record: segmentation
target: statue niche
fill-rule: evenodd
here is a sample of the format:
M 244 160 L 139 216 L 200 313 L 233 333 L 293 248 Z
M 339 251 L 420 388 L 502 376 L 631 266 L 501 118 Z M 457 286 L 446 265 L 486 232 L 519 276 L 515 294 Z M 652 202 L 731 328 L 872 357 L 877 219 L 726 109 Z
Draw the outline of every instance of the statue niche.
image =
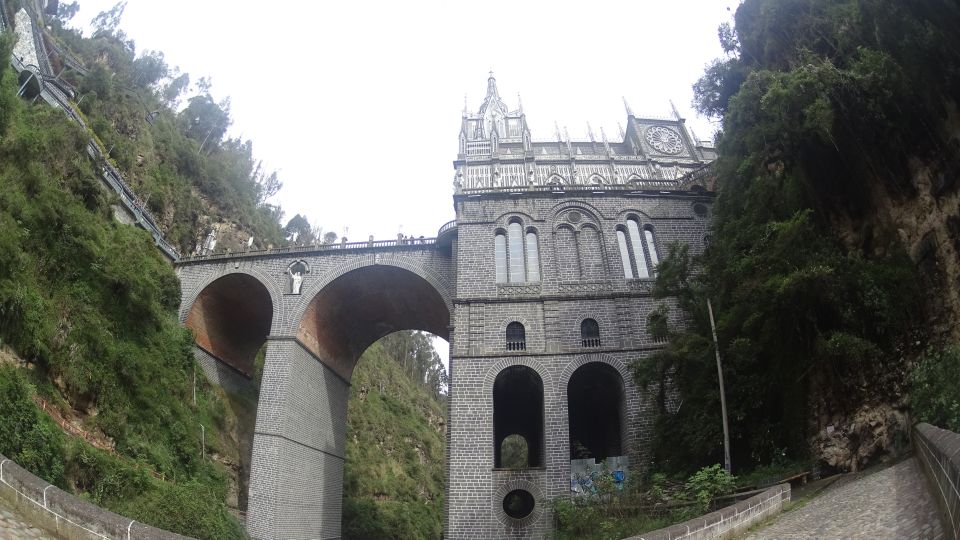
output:
M 300 260 L 290 265 L 287 270 L 288 278 L 288 294 L 300 295 L 305 274 L 309 273 L 309 267 L 305 261 Z

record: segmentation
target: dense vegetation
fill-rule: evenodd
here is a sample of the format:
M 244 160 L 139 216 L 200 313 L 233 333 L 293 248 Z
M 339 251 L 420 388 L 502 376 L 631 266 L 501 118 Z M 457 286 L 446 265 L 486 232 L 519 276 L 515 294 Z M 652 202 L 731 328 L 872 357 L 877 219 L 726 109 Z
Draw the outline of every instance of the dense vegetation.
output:
M 53 483 L 140 521 L 205 538 L 235 538 L 243 535 L 237 522 L 228 515 L 224 505 L 227 482 L 223 469 L 200 457 L 200 423 L 210 428 L 208 443 L 216 449 L 225 417 L 223 403 L 205 392 L 195 405 L 190 401 L 193 367 L 192 336 L 177 323 L 176 310 L 180 302 L 178 280 L 145 231 L 113 222 L 110 206 L 113 196 L 105 191 L 85 150 L 89 136 L 58 111 L 43 104 L 30 105 L 16 98 L 16 73 L 0 62 L 0 340 L 22 360 L 5 352 L 0 377 L 0 451 Z M 54 415 L 76 421 L 89 440 L 102 440 L 101 449 L 63 434 L 48 416 L 38 411 L 37 402 Z M 10 54 L 11 38 L 4 35 L 0 58 Z
M 191 88 L 189 75 L 169 66 L 160 51 L 146 51 L 137 56 L 135 43 L 118 28 L 126 2 L 94 18 L 94 36 L 87 38 L 65 24 L 76 11 L 76 2 L 60 4 L 59 17 L 50 18 L 49 40 L 54 40 L 90 69 L 85 76 L 66 68 L 61 76 L 78 89 L 78 107 L 111 159 L 157 220 L 167 240 L 184 253 L 191 253 L 213 224 L 228 223 L 253 236 L 255 246 L 280 245 L 285 237 L 278 223 L 282 215 L 279 207 L 266 203 L 281 187 L 276 173 L 265 171 L 254 157 L 251 141 L 225 136 L 231 123 L 229 98 L 218 101 L 212 96 L 210 80 L 201 77 Z M 242 244 L 221 241 L 220 247 L 237 249 Z M 248 238 L 236 232 L 244 244 Z
M 651 327 L 671 336 L 668 349 L 636 367 L 640 382 L 675 379 L 684 404 L 674 417 L 662 407 L 655 444 L 660 468 L 686 468 L 722 461 L 722 440 L 717 378 L 705 301 L 712 298 L 725 373 L 734 466 L 745 467 L 808 455 L 815 398 L 834 412 L 847 412 L 876 400 L 900 400 L 906 386 L 904 362 L 920 342 L 924 308 L 917 269 L 900 246 L 896 230 L 877 227 L 870 218 L 880 201 L 918 196 L 910 177 L 919 162 L 952 177 L 959 153 L 947 130 L 946 119 L 960 92 L 960 11 L 954 3 L 938 0 L 903 2 L 892 0 L 745 0 L 737 10 L 733 27 L 724 24 L 719 33 L 727 57 L 712 64 L 694 88 L 700 111 L 723 117 L 715 171 L 720 193 L 714 208 L 713 240 L 702 259 L 695 261 L 678 245 L 660 265 L 657 288 L 660 295 L 678 296 L 691 324 L 685 332 L 661 328 L 662 317 L 652 317 Z M 857 234 L 842 235 L 845 226 Z
M 344 491 L 343 536 L 352 539 L 383 539 L 442 538 L 445 464 L 445 372 L 427 337 L 417 332 L 396 332 L 377 342 L 364 353 L 353 375 L 349 406 Z

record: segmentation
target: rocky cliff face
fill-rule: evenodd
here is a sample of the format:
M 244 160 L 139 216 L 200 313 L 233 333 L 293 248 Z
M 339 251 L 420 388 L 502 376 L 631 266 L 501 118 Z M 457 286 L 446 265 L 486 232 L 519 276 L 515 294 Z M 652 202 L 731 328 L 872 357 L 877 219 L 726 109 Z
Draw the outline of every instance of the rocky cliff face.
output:
M 911 367 L 927 346 L 960 341 L 960 244 L 960 162 L 954 156 L 960 155 L 960 112 L 955 104 L 948 104 L 944 126 L 946 147 L 925 157 L 913 157 L 910 162 L 910 191 L 893 193 L 888 187 L 872 184 L 873 191 L 868 194 L 872 210 L 859 218 L 842 216 L 833 218 L 833 228 L 848 249 L 879 255 L 899 244 L 917 266 L 923 293 L 924 320 L 919 321 L 913 336 L 899 351 L 899 361 L 889 364 L 863 366 L 857 373 L 836 373 L 826 369 L 813 378 L 811 397 L 811 451 L 824 462 L 841 470 L 855 471 L 884 456 L 907 450 L 911 424 L 907 378 Z M 840 384 L 828 378 L 842 377 Z

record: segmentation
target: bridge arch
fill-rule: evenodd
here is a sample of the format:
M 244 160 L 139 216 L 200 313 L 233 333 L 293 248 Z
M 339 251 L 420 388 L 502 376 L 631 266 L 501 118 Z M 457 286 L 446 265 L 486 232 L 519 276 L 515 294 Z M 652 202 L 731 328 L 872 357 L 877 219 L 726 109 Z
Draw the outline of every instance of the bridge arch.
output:
M 197 346 L 248 377 L 253 373 L 255 357 L 271 333 L 280 303 L 275 293 L 260 276 L 249 272 L 236 271 L 222 275 L 212 276 L 193 291 L 182 304 L 185 308 L 181 315 L 184 324 L 194 332 Z
M 339 537 L 341 524 L 342 481 L 345 456 L 347 403 L 352 372 L 363 352 L 381 337 L 399 330 L 424 330 L 449 340 L 453 289 L 449 281 L 420 261 L 389 253 L 362 253 L 355 259 L 317 274 L 315 280 L 304 281 L 301 295 L 282 295 L 288 309 L 278 330 L 269 336 L 257 414 L 249 489 L 248 530 L 253 538 L 294 537 Z
M 367 348 L 382 337 L 400 330 L 423 330 L 449 340 L 449 328 L 451 311 L 448 291 L 437 277 L 405 261 L 392 261 L 388 264 L 353 264 L 328 274 L 323 281 L 314 285 L 301 301 L 296 311 L 298 324 L 293 330 L 297 340 L 317 358 L 343 378 L 349 380 L 357 361 Z

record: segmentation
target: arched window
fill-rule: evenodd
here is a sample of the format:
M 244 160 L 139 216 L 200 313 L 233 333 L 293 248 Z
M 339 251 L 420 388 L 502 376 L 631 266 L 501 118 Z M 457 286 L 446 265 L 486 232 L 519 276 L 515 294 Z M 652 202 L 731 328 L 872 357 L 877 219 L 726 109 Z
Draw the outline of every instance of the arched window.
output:
M 600 336 L 600 331 L 598 323 L 594 319 L 588 318 L 581 321 L 581 339 L 583 347 L 598 347 L 601 345 Z
M 502 453 L 505 448 L 511 448 L 509 444 L 503 445 L 508 438 L 515 435 L 521 437 L 527 443 L 527 467 L 541 467 L 543 462 L 544 420 L 543 402 L 544 393 L 542 380 L 536 371 L 526 366 L 517 365 L 505 368 L 497 376 L 494 382 L 493 395 L 494 467 L 500 468 L 505 466 Z
M 538 241 L 536 232 L 530 228 L 524 235 L 522 222 L 515 219 L 510 222 L 506 231 L 498 230 L 495 237 L 495 257 L 496 283 L 506 283 L 539 282 L 541 278 L 539 265 Z
M 633 218 L 627 219 L 627 225 L 630 243 L 632 250 L 633 260 L 636 270 L 636 277 L 641 278 L 649 278 L 650 276 L 642 244 L 638 221 Z
M 501 467 L 505 468 L 520 469 L 529 467 L 529 449 L 526 440 L 522 435 L 516 434 L 512 434 L 504 438 L 500 446 L 501 460 Z
M 634 276 L 630 259 L 630 255 L 626 235 L 623 229 L 619 228 L 616 231 L 619 251 L 624 274 L 624 277 L 631 280 Z
M 583 365 L 574 372 L 569 381 L 567 388 L 570 454 L 571 459 L 593 458 L 598 462 L 607 458 L 624 455 L 623 438 L 626 424 L 624 416 L 625 393 L 623 380 L 619 372 L 608 364 L 599 362 L 592 362 Z
M 644 227 L 644 235 L 647 251 L 650 257 L 651 263 L 655 273 L 656 268 L 659 263 L 659 259 L 654 236 L 654 232 L 651 226 L 648 225 Z
M 495 240 L 495 254 L 496 276 L 496 283 L 507 283 L 507 242 L 506 235 L 501 232 L 496 235 Z
M 540 271 L 538 249 L 538 241 L 536 232 L 529 230 L 526 234 L 526 278 L 528 282 L 540 282 Z
M 510 351 L 521 351 L 526 349 L 525 340 L 525 327 L 520 323 L 515 321 L 508 324 L 506 330 L 506 348 Z
M 518 222 L 514 221 L 508 225 L 508 246 L 509 268 L 509 280 L 512 282 L 525 282 L 524 248 L 523 243 L 522 225 Z

